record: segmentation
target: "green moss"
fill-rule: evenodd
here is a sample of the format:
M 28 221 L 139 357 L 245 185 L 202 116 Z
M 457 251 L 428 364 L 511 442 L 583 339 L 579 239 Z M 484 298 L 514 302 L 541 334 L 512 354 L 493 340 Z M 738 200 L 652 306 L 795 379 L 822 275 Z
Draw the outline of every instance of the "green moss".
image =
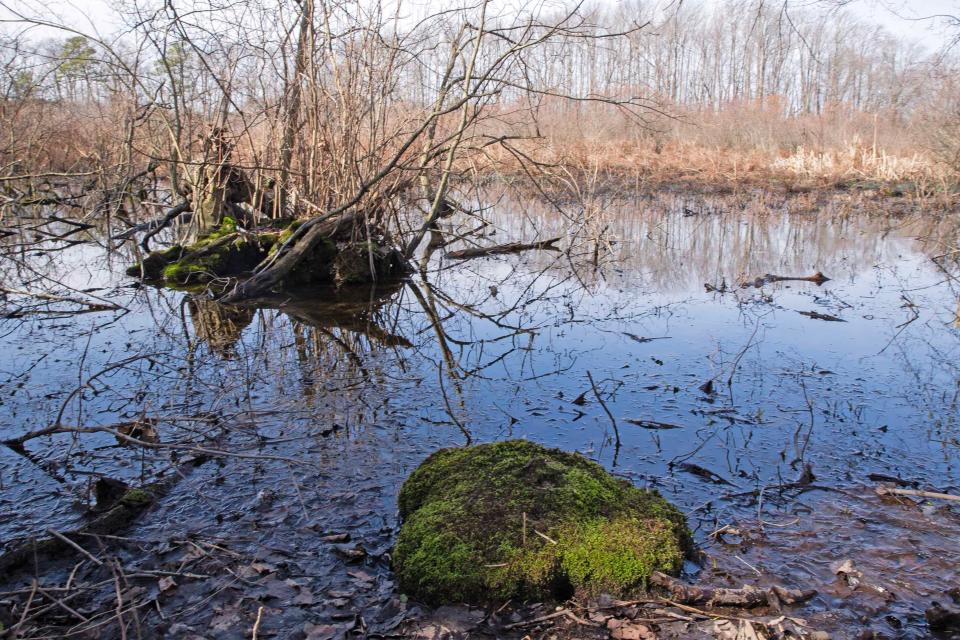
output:
M 644 587 L 652 571 L 678 572 L 685 554 L 692 551 L 692 542 L 683 515 L 654 491 L 643 490 L 613 476 L 583 456 L 545 448 L 527 441 L 516 440 L 459 449 L 443 449 L 430 456 L 406 481 L 398 498 L 403 524 L 392 556 L 402 590 L 428 603 L 502 600 L 513 597 L 541 598 L 567 596 L 572 589 L 587 593 L 608 592 L 621 595 Z
M 120 503 L 129 507 L 142 507 L 152 503 L 154 498 L 150 493 L 143 489 L 132 489 L 127 491 L 120 500 Z
M 223 223 L 215 230 L 192 245 L 181 250 L 181 254 L 175 261 L 167 263 L 162 270 L 162 277 L 168 282 L 182 285 L 208 282 L 214 278 L 234 276 L 249 270 L 263 259 L 276 242 L 279 232 L 263 232 L 254 236 L 237 234 L 235 221 L 229 217 L 225 217 Z
M 174 262 L 163 268 L 163 279 L 181 284 L 185 284 L 191 281 L 200 282 L 205 282 L 217 276 L 223 259 L 223 254 L 211 254 L 202 258 L 193 260 L 187 259 Z
M 276 234 L 276 237 L 268 253 L 271 256 L 275 254 L 286 241 L 290 239 L 293 235 L 297 226 L 291 225 Z
M 184 248 L 179 245 L 174 245 L 167 249 L 153 252 L 146 256 L 142 262 L 134 264 L 126 270 L 127 275 L 136 276 L 138 277 L 142 275 L 145 279 L 150 280 L 159 279 L 163 274 L 163 269 L 169 264 L 181 258 L 184 252 Z

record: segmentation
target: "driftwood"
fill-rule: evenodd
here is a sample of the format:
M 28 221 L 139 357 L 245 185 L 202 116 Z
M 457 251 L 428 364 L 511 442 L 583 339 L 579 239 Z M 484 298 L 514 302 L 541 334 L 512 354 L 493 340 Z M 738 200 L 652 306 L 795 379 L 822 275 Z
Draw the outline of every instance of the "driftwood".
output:
M 751 608 L 770 605 L 775 608 L 780 604 L 792 605 L 806 602 L 817 595 L 817 590 L 797 590 L 775 585 L 767 589 L 746 585 L 738 589 L 728 588 L 702 588 L 689 585 L 660 572 L 654 572 L 649 580 L 652 584 L 668 591 L 672 599 L 683 604 L 700 605 L 711 607 L 728 607 Z
M 800 315 L 803 315 L 812 319 L 835 322 L 846 322 L 846 321 L 834 315 L 820 313 L 816 311 L 799 311 Z
M 797 277 L 789 276 L 781 276 L 773 274 L 766 274 L 762 277 L 759 277 L 752 281 L 744 282 L 740 287 L 745 288 L 753 286 L 758 288 L 771 283 L 786 281 L 800 281 L 811 282 L 820 286 L 831 279 L 827 277 L 819 271 L 810 276 Z M 720 290 L 714 287 L 713 287 L 714 290 Z
M 483 248 L 474 248 L 452 251 L 446 254 L 448 258 L 459 260 L 493 255 L 515 253 L 530 250 L 561 251 L 554 245 L 562 239 L 558 237 L 547 240 L 528 243 L 509 243 Z
M 951 501 L 960 501 L 960 496 L 956 495 L 937 492 L 909 489 L 905 489 L 885 487 L 877 487 L 876 492 L 880 496 L 889 495 L 907 496 L 931 499 L 937 499 Z
M 638 419 L 626 419 L 625 421 L 630 424 L 646 429 L 655 430 L 663 430 L 677 429 L 682 428 L 677 425 L 658 421 Z

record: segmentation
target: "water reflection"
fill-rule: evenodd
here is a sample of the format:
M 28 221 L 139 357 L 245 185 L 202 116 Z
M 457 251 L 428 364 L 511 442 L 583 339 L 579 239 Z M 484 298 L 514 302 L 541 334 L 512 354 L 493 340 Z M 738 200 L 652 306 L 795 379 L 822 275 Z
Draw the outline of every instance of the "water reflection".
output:
M 208 344 L 210 349 L 217 355 L 226 359 L 234 359 L 236 355 L 234 347 L 244 331 L 254 319 L 255 309 L 229 305 L 224 305 L 212 300 L 202 297 L 188 297 L 187 302 L 194 330 L 197 337 Z

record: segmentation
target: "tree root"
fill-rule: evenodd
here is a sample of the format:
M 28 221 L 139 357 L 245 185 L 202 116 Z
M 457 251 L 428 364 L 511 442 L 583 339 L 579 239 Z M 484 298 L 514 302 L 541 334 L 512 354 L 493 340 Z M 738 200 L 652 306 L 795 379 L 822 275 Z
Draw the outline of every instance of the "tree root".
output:
M 806 602 L 817 595 L 817 590 L 795 590 L 775 585 L 767 589 L 746 585 L 739 589 L 717 588 L 701 588 L 689 585 L 660 572 L 654 572 L 649 579 L 651 583 L 668 591 L 672 599 L 683 604 L 700 605 L 711 607 L 727 607 L 750 608 L 769 606 L 776 608 L 781 604 L 791 605 Z

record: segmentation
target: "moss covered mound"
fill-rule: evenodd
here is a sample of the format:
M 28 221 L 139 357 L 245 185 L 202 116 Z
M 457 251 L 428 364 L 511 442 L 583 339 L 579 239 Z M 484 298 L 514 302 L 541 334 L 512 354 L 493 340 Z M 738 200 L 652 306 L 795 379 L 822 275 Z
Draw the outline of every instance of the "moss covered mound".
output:
M 165 250 L 150 253 L 143 261 L 127 269 L 128 275 L 141 276 L 148 280 L 162 280 L 169 284 L 190 285 L 207 283 L 216 278 L 235 276 L 246 272 L 262 260 L 276 243 L 280 232 L 270 230 L 244 234 L 238 233 L 235 221 L 226 216 L 219 227 L 193 244 L 185 247 L 177 245 Z
M 127 274 L 170 285 L 187 286 L 205 284 L 217 279 L 238 277 L 247 274 L 267 257 L 275 254 L 300 225 L 303 221 L 276 220 L 271 222 L 272 227 L 240 232 L 232 218 L 226 217 L 219 227 L 190 246 L 177 245 L 165 250 L 152 252 L 141 261 L 127 269 Z M 283 286 L 287 288 L 332 282 L 338 286 L 384 280 L 402 275 L 408 271 L 406 264 L 398 250 L 371 242 L 355 240 L 351 238 L 343 241 L 323 237 L 308 255 L 304 256 L 284 279 Z M 349 229 L 342 233 L 350 235 Z
M 399 496 L 400 514 L 404 521 L 392 557 L 402 591 L 429 604 L 456 602 L 485 603 L 515 597 L 535 599 L 568 597 L 575 592 L 622 595 L 645 587 L 653 570 L 676 574 L 693 546 L 684 516 L 656 492 L 640 489 L 607 473 L 601 466 L 581 456 L 547 448 L 521 439 L 465 448 L 439 450 L 426 459 L 405 482 Z

